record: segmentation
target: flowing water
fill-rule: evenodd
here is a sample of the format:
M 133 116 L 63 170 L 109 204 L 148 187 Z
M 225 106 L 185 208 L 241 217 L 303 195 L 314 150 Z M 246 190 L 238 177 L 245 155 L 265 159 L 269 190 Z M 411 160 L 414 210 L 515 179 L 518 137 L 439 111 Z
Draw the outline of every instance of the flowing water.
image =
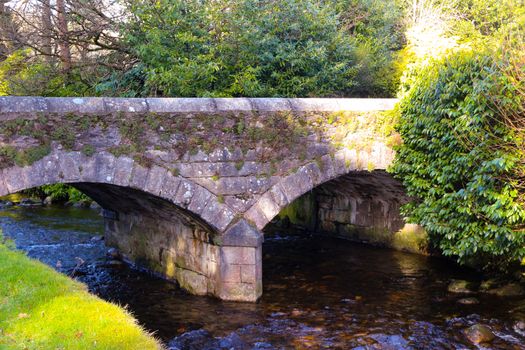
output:
M 177 336 L 176 346 L 194 349 L 216 348 L 218 340 L 212 337 L 224 337 L 234 349 L 449 349 L 525 349 L 525 334 L 516 326 L 516 321 L 525 319 L 525 300 L 521 298 L 501 298 L 480 294 L 473 295 L 481 302 L 476 305 L 464 305 L 457 302 L 463 296 L 446 292 L 451 279 L 479 280 L 480 276 L 444 260 L 376 248 L 325 237 L 277 232 L 267 235 L 263 248 L 264 294 L 258 304 L 223 302 L 212 298 L 191 296 L 173 284 L 108 259 L 102 237 L 103 229 L 102 219 L 95 210 L 58 207 L 15 207 L 0 210 L 0 225 L 5 235 L 14 239 L 19 249 L 26 250 L 28 254 L 87 284 L 92 292 L 105 299 L 127 306 L 143 326 L 167 343 Z M 497 336 L 491 344 L 477 347 L 468 342 L 462 331 L 474 323 L 488 324 Z

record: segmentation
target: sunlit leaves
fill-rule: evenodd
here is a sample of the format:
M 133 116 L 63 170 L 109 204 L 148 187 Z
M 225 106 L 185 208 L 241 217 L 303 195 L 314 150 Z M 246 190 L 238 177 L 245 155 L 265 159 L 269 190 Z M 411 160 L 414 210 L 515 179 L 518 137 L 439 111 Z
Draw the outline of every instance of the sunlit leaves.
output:
M 513 140 L 519 140 L 519 132 L 508 127 L 503 121 L 505 111 L 522 106 L 524 102 L 515 96 L 507 97 L 505 92 L 513 89 L 508 80 L 500 77 L 507 75 L 504 68 L 491 54 L 475 53 L 466 50 L 435 61 L 425 68 L 401 102 L 399 131 L 405 142 L 399 147 L 393 171 L 403 182 L 409 194 L 419 200 L 404 209 L 411 221 L 422 224 L 428 231 L 433 242 L 446 255 L 456 256 L 460 262 L 476 262 L 493 267 L 505 267 L 524 258 L 525 254 L 525 209 L 520 198 L 519 176 L 523 171 L 524 154 Z M 506 109 L 496 108 L 495 104 L 506 105 Z

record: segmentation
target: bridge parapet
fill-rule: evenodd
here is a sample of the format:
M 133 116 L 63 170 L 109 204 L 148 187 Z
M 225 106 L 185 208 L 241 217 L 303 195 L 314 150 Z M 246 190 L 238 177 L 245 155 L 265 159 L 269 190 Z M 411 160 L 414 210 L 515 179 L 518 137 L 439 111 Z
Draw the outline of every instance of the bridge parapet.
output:
M 108 242 L 123 248 L 131 260 L 143 262 L 155 271 L 175 279 L 197 294 L 211 294 L 231 300 L 255 300 L 262 292 L 260 259 L 262 238 L 260 232 L 285 206 L 322 183 L 356 170 L 386 169 L 393 158 L 392 144 L 398 142 L 391 115 L 384 112 L 393 108 L 396 99 L 242 99 L 191 98 L 157 99 L 0 97 L 0 196 L 44 184 L 69 183 L 80 188 L 106 208 L 122 214 L 119 221 L 107 222 Z M 150 244 L 139 238 L 149 231 Z

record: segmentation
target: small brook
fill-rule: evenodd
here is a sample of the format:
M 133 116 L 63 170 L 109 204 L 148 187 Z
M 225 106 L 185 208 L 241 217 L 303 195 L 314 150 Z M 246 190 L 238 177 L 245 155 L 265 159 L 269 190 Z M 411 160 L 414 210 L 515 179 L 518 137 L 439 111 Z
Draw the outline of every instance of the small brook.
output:
M 446 292 L 451 279 L 480 279 L 476 274 L 444 260 L 366 246 L 336 239 L 298 233 L 278 232 L 267 235 L 263 248 L 264 292 L 262 299 L 256 304 L 224 302 L 212 298 L 192 296 L 170 283 L 107 258 L 103 238 L 103 221 L 94 209 L 53 207 L 16 207 L 0 210 L 0 225 L 5 235 L 14 239 L 19 249 L 88 285 L 90 290 L 102 298 L 126 306 L 145 327 L 167 343 L 172 339 L 186 333 L 186 340 L 194 340 L 194 349 L 205 349 L 214 342 L 194 330 L 205 329 L 214 337 L 229 337 L 234 333 L 240 348 L 273 349 L 476 349 L 461 332 L 468 326 L 477 323 L 488 324 L 496 334 L 497 338 L 483 349 L 525 349 L 525 335 L 515 326 L 517 321 L 525 319 L 525 300 L 521 298 L 501 298 L 480 294 L 473 295 L 480 301 L 478 305 L 464 305 L 456 302 L 464 296 Z

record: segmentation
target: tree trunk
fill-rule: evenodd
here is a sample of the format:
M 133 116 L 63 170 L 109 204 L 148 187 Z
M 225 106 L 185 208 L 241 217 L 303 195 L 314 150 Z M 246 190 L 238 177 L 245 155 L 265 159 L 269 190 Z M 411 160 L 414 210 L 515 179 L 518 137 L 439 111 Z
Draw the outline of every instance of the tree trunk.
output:
M 42 6 L 42 14 L 41 18 L 42 22 L 42 53 L 46 56 L 45 58 L 49 63 L 52 62 L 53 49 L 52 48 L 53 27 L 52 22 L 52 14 L 50 0 L 41 0 Z
M 65 74 L 69 73 L 71 69 L 71 56 L 70 47 L 68 39 L 68 24 L 66 16 L 66 8 L 64 0 L 56 0 L 57 12 L 58 25 L 59 37 L 59 42 L 60 58 L 62 65 L 62 69 Z
M 9 39 L 11 30 L 11 16 L 7 9 L 5 5 L 9 0 L 0 0 L 0 60 L 5 59 L 9 54 L 11 50 L 9 49 L 12 47 L 11 43 Z

